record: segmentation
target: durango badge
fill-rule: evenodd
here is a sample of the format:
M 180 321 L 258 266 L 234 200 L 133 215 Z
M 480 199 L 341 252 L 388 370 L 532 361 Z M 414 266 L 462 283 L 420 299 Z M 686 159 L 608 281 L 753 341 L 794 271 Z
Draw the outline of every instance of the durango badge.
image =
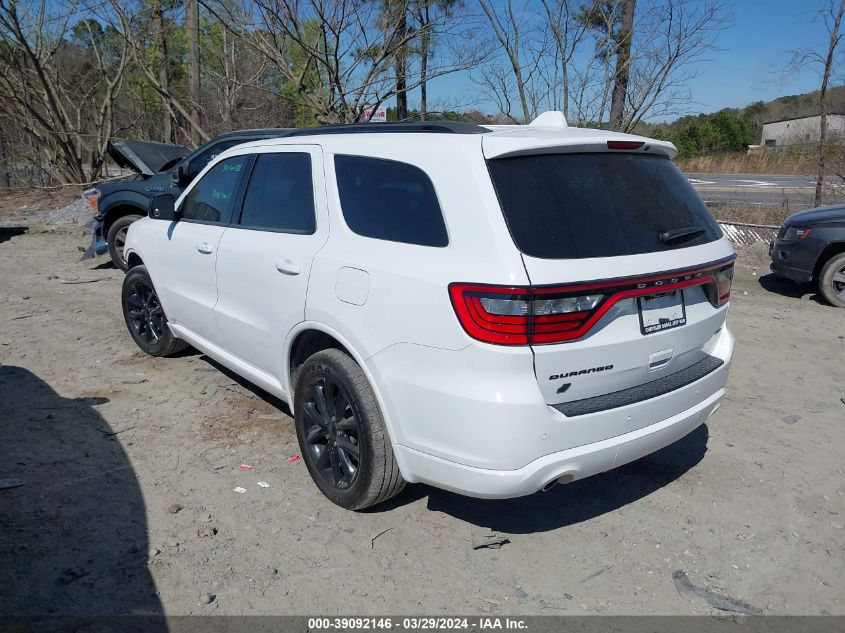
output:
M 571 372 L 553 375 L 549 376 L 549 380 L 555 380 L 564 378 L 577 376 L 600 372 L 609 371 L 615 366 L 611 365 L 608 365 L 606 366 L 601 366 L 587 369 L 571 371 Z

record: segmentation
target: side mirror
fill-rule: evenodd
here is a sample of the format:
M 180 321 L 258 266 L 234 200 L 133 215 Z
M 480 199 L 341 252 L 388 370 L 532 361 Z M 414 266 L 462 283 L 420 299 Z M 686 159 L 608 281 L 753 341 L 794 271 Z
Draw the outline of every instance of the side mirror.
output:
M 175 199 L 173 195 L 167 194 L 161 194 L 153 197 L 150 203 L 148 214 L 150 218 L 169 221 L 178 220 L 179 215 L 175 208 Z
M 184 167 L 180 165 L 175 169 L 171 172 L 172 176 L 172 186 L 178 188 L 184 188 L 190 183 L 190 179 L 186 173 Z

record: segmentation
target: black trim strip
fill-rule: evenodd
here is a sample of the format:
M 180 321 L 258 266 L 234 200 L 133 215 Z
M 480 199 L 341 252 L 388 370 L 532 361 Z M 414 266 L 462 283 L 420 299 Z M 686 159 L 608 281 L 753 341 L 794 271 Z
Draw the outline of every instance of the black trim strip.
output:
M 623 390 L 584 399 L 553 405 L 554 408 L 568 417 L 574 417 L 603 411 L 633 404 L 665 394 L 688 385 L 711 373 L 723 365 L 724 361 L 716 357 L 708 356 L 702 360 L 684 369 L 656 380 Z
M 535 289 L 540 290 L 551 287 L 573 287 L 573 291 L 578 291 L 580 286 L 593 286 L 612 287 L 623 286 L 633 281 L 644 280 L 654 280 L 674 277 L 701 271 L 715 271 L 735 262 L 738 256 L 734 253 L 725 257 L 698 265 L 658 272 L 598 279 L 531 285 Z M 566 261 L 577 262 L 574 258 Z

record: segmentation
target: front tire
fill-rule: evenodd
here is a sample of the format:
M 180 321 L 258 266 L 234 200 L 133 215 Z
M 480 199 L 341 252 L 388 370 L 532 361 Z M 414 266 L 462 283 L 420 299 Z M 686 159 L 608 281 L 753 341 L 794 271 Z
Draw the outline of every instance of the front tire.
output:
M 129 226 L 143 216 L 135 214 L 131 214 L 119 218 L 110 226 L 107 236 L 108 249 L 113 263 L 120 269 L 124 271 L 128 271 L 128 264 L 124 256 L 124 250 L 127 233 Z
M 322 493 L 332 502 L 346 509 L 358 510 L 386 501 L 400 492 L 406 485 L 399 471 L 380 409 L 371 386 L 359 365 L 341 350 L 329 349 L 316 353 L 308 358 L 297 374 L 294 401 L 296 431 L 302 455 L 311 476 Z
M 830 258 L 823 267 L 819 276 L 819 288 L 821 293 L 829 303 L 836 307 L 845 308 L 845 253 L 841 253 Z
M 122 302 L 124 318 L 130 334 L 138 347 L 148 355 L 160 357 L 172 355 L 186 348 L 187 344 L 174 336 L 168 325 L 167 318 L 145 266 L 136 266 L 130 270 L 124 278 L 122 289 Z

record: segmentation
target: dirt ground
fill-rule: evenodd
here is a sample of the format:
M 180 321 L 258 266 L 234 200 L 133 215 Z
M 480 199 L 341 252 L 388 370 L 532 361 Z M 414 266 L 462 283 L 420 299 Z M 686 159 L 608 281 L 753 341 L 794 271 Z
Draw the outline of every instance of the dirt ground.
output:
M 328 503 L 312 484 L 302 461 L 286 461 L 299 452 L 286 407 L 194 352 L 166 360 L 142 356 L 126 333 L 118 304 L 122 274 L 101 260 L 79 262 L 79 248 L 85 241 L 78 226 L 31 226 L 28 230 L 0 228 L 0 479 L 24 484 L 0 491 L 0 614 L 567 614 L 716 614 L 706 597 L 730 597 L 766 614 L 845 614 L 845 464 L 845 312 L 821 304 L 810 287 L 797 287 L 769 276 L 763 246 L 742 252 L 729 316 L 738 341 L 727 400 L 713 419 L 686 438 L 656 454 L 609 473 L 514 501 L 479 501 L 415 484 L 388 505 L 355 514 Z M 509 535 L 502 549 L 471 549 L 472 535 L 485 527 Z

